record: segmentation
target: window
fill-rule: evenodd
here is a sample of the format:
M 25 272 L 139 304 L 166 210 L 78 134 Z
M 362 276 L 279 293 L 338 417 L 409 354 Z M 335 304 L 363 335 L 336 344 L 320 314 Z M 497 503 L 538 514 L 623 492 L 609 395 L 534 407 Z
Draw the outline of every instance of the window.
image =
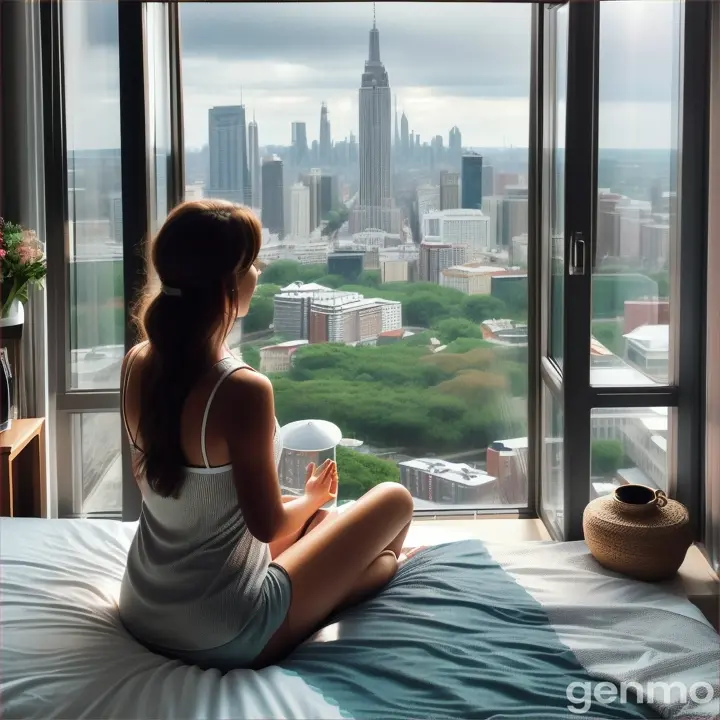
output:
M 409 23 L 407 3 L 381 3 L 358 2 L 334 4 L 332 13 L 319 16 L 315 3 L 182 3 L 181 16 L 186 199 L 215 196 L 251 205 L 262 219 L 264 237 L 261 258 L 267 265 L 249 313 L 233 343 L 244 358 L 273 379 L 279 423 L 315 418 L 332 421 L 341 429 L 339 502 L 356 498 L 382 480 L 398 480 L 410 488 L 418 509 L 523 507 L 528 503 L 527 341 L 528 164 L 531 10 L 528 5 L 427 3 Z M 286 478 L 285 490 L 297 493 L 295 478 Z
M 50 426 L 56 451 L 57 511 L 60 516 L 117 513 L 122 503 L 121 429 L 119 419 L 119 378 L 125 340 L 125 305 L 123 275 L 123 212 L 119 82 L 120 78 L 118 3 L 67 2 L 45 11 L 45 22 L 62 29 L 63 102 L 58 102 L 47 108 L 44 122 L 59 134 L 64 127 L 64 168 L 67 197 L 64 209 L 66 216 L 48 217 L 49 287 L 55 288 L 56 296 L 48 299 L 48 311 L 56 340 L 51 356 L 56 365 L 55 416 Z M 54 201 L 55 213 L 62 206 Z M 55 26 L 55 16 L 63 21 Z
M 672 352 L 670 326 L 672 301 L 670 279 L 678 249 L 678 147 L 679 135 L 681 16 L 681 0 L 659 1 L 632 0 L 622 3 L 602 2 L 600 12 L 598 137 L 598 192 L 596 238 L 592 282 L 592 332 L 596 343 L 591 361 L 591 381 L 597 385 L 630 386 L 642 384 L 666 384 L 668 356 Z M 619 358 L 611 372 L 593 373 L 598 346 Z
M 51 420 L 51 447 L 56 447 L 57 511 L 60 516 L 110 514 L 135 519 L 140 497 L 131 474 L 129 453 L 123 453 L 123 431 L 120 419 L 120 370 L 127 337 L 126 319 L 144 270 L 144 242 L 158 226 L 175 200 L 176 161 L 171 152 L 178 130 L 170 121 L 179 114 L 172 107 L 171 49 L 176 29 L 172 7 L 154 3 L 133 3 L 69 1 L 42 7 L 43 24 L 54 40 L 46 58 L 47 79 L 56 78 L 58 94 L 45 107 L 44 123 L 58 136 L 66 139 L 65 147 L 51 146 L 54 161 L 46 168 L 52 217 L 48 217 L 49 279 L 51 326 L 55 336 L 52 373 L 55 415 Z M 58 202 L 52 188 L 67 187 L 66 203 Z M 64 74 L 55 78 L 56 68 L 63 68 Z
M 120 146 L 120 113 L 117 3 L 70 2 L 63 5 L 65 88 L 65 113 L 67 148 L 68 225 L 69 243 L 68 293 L 69 297 L 67 383 L 68 389 L 89 390 L 119 389 L 120 366 L 124 352 L 124 332 L 121 169 Z

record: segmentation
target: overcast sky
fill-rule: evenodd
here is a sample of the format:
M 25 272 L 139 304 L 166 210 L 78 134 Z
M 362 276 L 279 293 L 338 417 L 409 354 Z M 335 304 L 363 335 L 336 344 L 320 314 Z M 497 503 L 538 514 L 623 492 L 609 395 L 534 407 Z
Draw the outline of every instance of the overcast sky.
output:
M 334 141 L 358 129 L 358 89 L 368 46 L 368 32 L 372 25 L 372 3 L 202 3 L 181 4 L 185 130 L 186 146 L 199 147 L 207 142 L 209 107 L 244 102 L 250 119 L 255 113 L 261 144 L 290 144 L 291 121 L 306 121 L 309 143 L 319 135 L 320 102 L 327 102 Z M 400 112 L 406 111 L 410 126 L 425 140 L 442 133 L 446 145 L 449 128 L 459 126 L 465 146 L 527 146 L 530 72 L 530 5 L 478 3 L 380 3 L 376 4 L 381 53 Z M 670 147 L 674 35 L 673 0 L 626 0 L 602 3 L 600 147 Z M 117 147 L 119 134 L 117 95 L 117 22 L 115 5 L 104 0 L 69 0 L 65 25 L 68 78 L 69 129 L 76 147 Z

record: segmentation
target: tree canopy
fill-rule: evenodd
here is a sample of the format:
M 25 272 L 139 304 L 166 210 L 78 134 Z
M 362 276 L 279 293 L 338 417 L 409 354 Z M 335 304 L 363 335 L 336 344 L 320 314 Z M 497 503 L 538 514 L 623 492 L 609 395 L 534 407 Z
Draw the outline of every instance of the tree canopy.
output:
M 381 482 L 399 481 L 400 476 L 399 469 L 396 463 L 340 446 L 336 452 L 339 479 L 338 498 L 340 503 L 349 500 L 358 499 L 370 489 Z
M 614 440 L 595 440 L 592 442 L 591 457 L 591 468 L 593 474 L 607 476 L 614 475 L 622 466 L 625 456 L 623 445 L 620 441 Z

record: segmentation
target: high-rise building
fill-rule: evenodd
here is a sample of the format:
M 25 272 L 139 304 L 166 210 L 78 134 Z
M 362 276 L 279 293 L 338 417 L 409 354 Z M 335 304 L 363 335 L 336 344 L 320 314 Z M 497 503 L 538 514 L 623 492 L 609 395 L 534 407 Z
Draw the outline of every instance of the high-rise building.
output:
M 401 118 L 400 128 L 401 146 L 401 156 L 406 159 L 409 157 L 410 151 L 409 127 L 407 117 L 403 111 Z
M 332 150 L 330 124 L 328 118 L 327 105 L 323 102 L 321 105 L 320 128 L 319 141 L 320 164 L 327 167 L 332 164 Z
M 396 155 L 399 151 L 400 147 L 400 136 L 398 123 L 397 106 L 397 96 L 395 96 L 394 103 L 395 103 L 394 114 L 394 127 L 395 129 L 394 144 Z
M 283 190 L 283 161 L 275 155 L 264 159 L 262 166 L 262 225 L 267 228 L 271 234 L 284 235 L 284 213 Z
M 306 123 L 302 122 L 292 122 L 292 158 L 293 164 L 297 167 L 301 167 L 308 162 L 308 149 Z
M 483 212 L 489 217 L 488 234 L 488 248 L 495 248 L 502 243 L 504 235 L 503 220 L 504 220 L 503 209 L 503 198 L 496 196 L 485 196 L 483 204 Z
M 468 259 L 473 260 L 480 259 L 489 248 L 488 241 L 489 218 L 481 211 L 476 209 L 455 209 L 436 212 L 426 213 L 423 218 L 422 228 L 424 240 L 431 239 L 448 245 L 465 245 L 468 250 Z
M 309 317 L 312 304 L 316 301 L 355 302 L 363 299 L 361 294 L 335 290 L 312 283 L 305 284 L 298 282 L 285 287 L 273 297 L 274 306 L 273 325 L 277 334 L 292 339 L 309 338 Z
M 454 246 L 448 243 L 422 241 L 420 246 L 419 265 L 419 281 L 439 284 L 441 271 L 452 266 L 467 264 L 469 258 L 467 245 Z
M 359 201 L 357 211 L 362 214 L 363 224 L 369 220 L 367 227 L 371 227 L 396 232 L 389 225 L 389 219 L 381 208 L 393 208 L 391 161 L 392 128 L 391 123 L 391 94 L 387 72 L 380 58 L 379 32 L 374 21 L 369 37 L 369 54 L 362 77 L 359 93 Z M 366 228 L 356 226 L 357 231 Z
M 261 161 L 259 151 L 258 127 L 253 116 L 253 120 L 248 125 L 248 161 L 251 193 L 250 202 L 251 207 L 256 208 L 261 208 Z
M 320 221 L 326 219 L 328 214 L 337 205 L 339 193 L 337 176 L 328 174 L 322 174 L 320 180 L 320 196 L 319 203 Z
M 459 163 L 462 153 L 462 138 L 461 133 L 458 127 L 454 126 L 449 132 L 449 143 L 448 143 L 450 158 L 453 163 Z
M 436 135 L 431 142 L 432 154 L 433 160 L 435 164 L 439 163 L 442 160 L 444 153 L 443 137 L 440 135 Z
M 469 209 L 482 209 L 482 201 L 483 157 L 476 153 L 470 152 L 463 155 L 461 168 L 462 178 L 461 182 L 462 190 L 462 208 Z
M 505 248 L 510 248 L 513 238 L 528 232 L 528 187 L 524 185 L 508 185 L 504 187 L 505 195 L 502 204 L 502 236 L 501 243 Z
M 249 178 L 247 166 L 245 111 L 244 105 L 212 107 L 209 111 L 209 179 L 207 191 L 208 196 L 242 204 L 249 201 L 246 190 Z
M 375 344 L 380 333 L 402 328 L 401 303 L 382 299 L 366 299 L 361 296 L 357 301 L 340 298 L 327 300 L 319 298 L 312 303 L 309 320 L 309 343 L 320 343 L 329 342 L 351 344 Z
M 321 185 L 322 173 L 320 168 L 311 168 L 310 172 L 301 176 L 301 182 L 308 188 L 309 196 L 309 220 L 311 232 L 319 226 L 322 218 L 321 213 Z
M 495 170 L 494 166 L 489 165 L 485 165 L 483 169 L 482 184 L 482 197 L 494 196 L 494 190 Z
M 440 210 L 457 209 L 460 207 L 459 180 L 459 174 L 445 171 L 440 172 Z
M 317 140 L 313 140 L 311 146 L 310 156 L 310 160 L 311 164 L 315 165 L 319 164 L 320 155 L 319 148 L 319 144 Z
M 291 188 L 291 225 L 290 234 L 296 237 L 308 237 L 310 234 L 310 191 L 308 187 L 302 183 L 296 183 Z

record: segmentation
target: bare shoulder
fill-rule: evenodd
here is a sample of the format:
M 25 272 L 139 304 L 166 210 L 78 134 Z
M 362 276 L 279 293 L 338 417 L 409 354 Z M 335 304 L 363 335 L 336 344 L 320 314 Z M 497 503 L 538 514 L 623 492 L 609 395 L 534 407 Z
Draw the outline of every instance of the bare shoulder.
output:
M 124 356 L 121 367 L 121 377 L 125 378 L 126 371 L 129 365 L 132 363 L 133 367 L 138 366 L 141 364 L 146 353 L 148 346 L 147 340 L 133 346 Z
M 273 412 L 273 390 L 271 381 L 264 375 L 248 367 L 239 369 L 230 375 L 222 385 L 218 393 L 223 414 L 230 413 L 236 421 L 240 415 L 254 420 L 268 412 Z M 245 412 L 237 413 L 241 407 Z

